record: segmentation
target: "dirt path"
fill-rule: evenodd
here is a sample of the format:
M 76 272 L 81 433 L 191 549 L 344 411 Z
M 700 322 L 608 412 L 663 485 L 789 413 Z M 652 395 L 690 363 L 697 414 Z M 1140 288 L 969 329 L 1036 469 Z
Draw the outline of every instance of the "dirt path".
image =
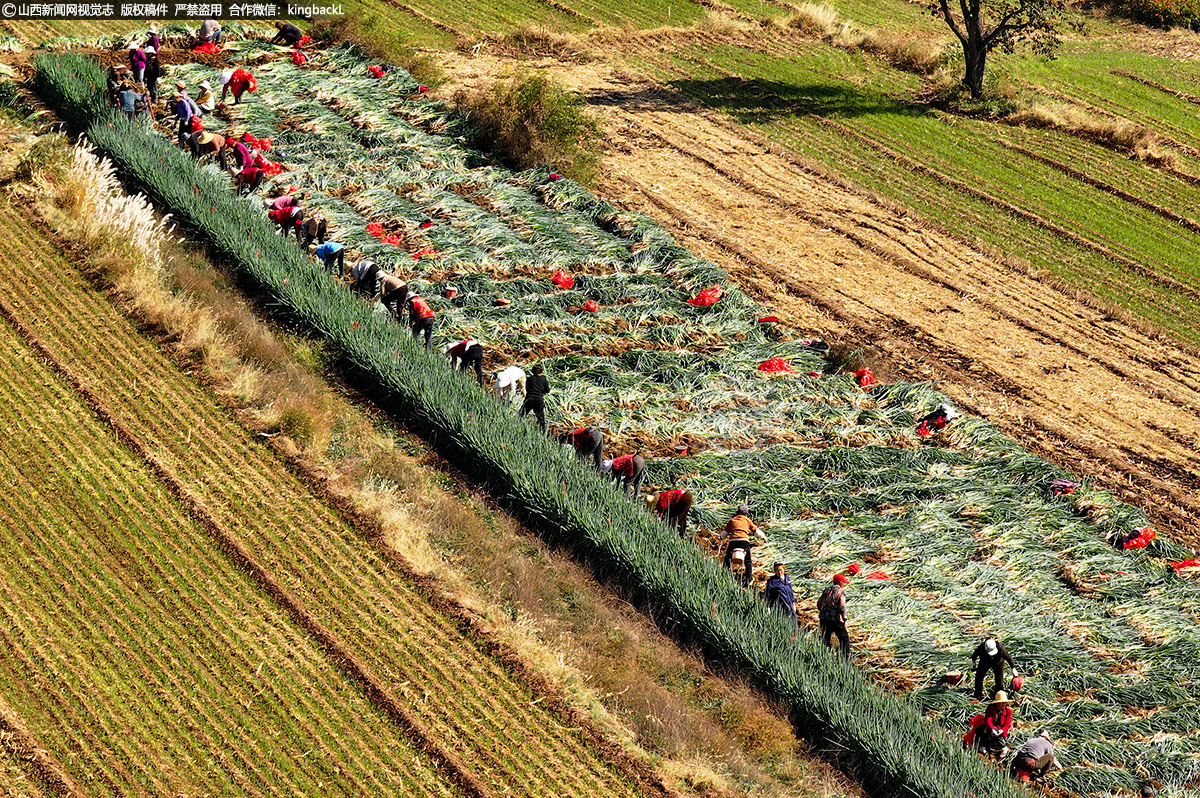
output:
M 1145 508 L 1164 531 L 1193 546 L 1200 540 L 1188 523 L 1200 514 L 1194 488 L 1200 485 L 1200 357 L 1180 344 L 1151 334 L 1013 266 L 989 259 L 962 242 L 772 146 L 748 130 L 671 92 L 601 63 L 573 66 L 547 62 L 537 64 L 591 98 L 608 144 L 599 194 L 655 217 L 683 243 L 723 267 L 749 292 L 799 331 L 866 348 L 879 356 L 889 379 L 938 380 L 942 389 L 968 411 L 991 419 L 1027 447 Z M 454 57 L 448 68 L 458 85 L 485 82 L 502 64 L 495 59 Z

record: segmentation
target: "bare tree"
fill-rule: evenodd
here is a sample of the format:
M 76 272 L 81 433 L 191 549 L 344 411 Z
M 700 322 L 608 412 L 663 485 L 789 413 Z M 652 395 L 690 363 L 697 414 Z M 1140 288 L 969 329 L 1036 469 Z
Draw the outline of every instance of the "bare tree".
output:
M 1056 31 L 1065 11 L 1066 0 L 931 0 L 931 10 L 934 15 L 942 17 L 961 43 L 965 60 L 964 83 L 976 100 L 982 96 L 987 54 L 997 47 L 1011 53 L 1018 42 L 1031 43 L 1036 51 L 1045 55 L 1052 55 L 1059 42 Z

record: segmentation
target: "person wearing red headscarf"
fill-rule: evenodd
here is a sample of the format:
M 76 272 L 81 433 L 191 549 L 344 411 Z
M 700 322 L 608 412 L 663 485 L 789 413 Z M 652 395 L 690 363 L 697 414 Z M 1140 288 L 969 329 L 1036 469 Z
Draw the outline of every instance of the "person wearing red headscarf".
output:
M 826 588 L 817 602 L 822 641 L 826 647 L 831 647 L 831 639 L 835 634 L 839 641 L 841 654 L 849 661 L 850 655 L 850 644 L 846 625 L 846 600 L 844 589 L 849 580 L 844 574 L 838 573 L 833 578 L 833 584 Z

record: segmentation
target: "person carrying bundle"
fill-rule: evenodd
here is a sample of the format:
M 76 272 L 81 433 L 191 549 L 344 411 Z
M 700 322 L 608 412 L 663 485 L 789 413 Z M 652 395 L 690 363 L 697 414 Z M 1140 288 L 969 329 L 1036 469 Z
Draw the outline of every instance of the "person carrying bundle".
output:
M 506 368 L 497 373 L 495 379 L 495 392 L 502 397 L 506 395 L 510 400 L 519 393 L 523 398 L 526 393 L 526 375 L 523 369 L 514 365 Z
M 750 518 L 750 508 L 743 503 L 727 523 L 720 539 L 730 538 L 722 564 L 725 569 L 744 563 L 744 575 L 741 580 L 743 587 L 748 587 L 752 580 L 751 533 L 766 543 L 766 537 Z
M 480 343 L 472 339 L 465 339 L 456 343 L 445 345 L 444 354 L 450 359 L 452 370 L 457 365 L 460 370 L 466 371 L 473 367 L 477 376 L 479 387 L 483 389 L 483 366 L 484 350 Z
M 408 285 L 392 274 L 381 270 L 379 277 L 380 302 L 396 321 L 400 323 L 402 309 L 408 293 Z
M 773 574 L 768 580 L 762 594 L 767 606 L 795 624 L 796 616 L 793 587 L 787 574 L 784 563 L 776 562 L 773 566 Z
M 533 412 L 540 427 L 545 432 L 547 428 L 545 416 L 545 396 L 549 394 L 551 390 L 548 380 L 543 373 L 544 369 L 540 363 L 532 367 L 532 374 L 527 379 L 525 385 L 525 399 L 519 412 L 519 417 L 523 417 L 528 413 Z
M 409 308 L 409 321 L 414 339 L 418 339 L 424 333 L 424 347 L 427 352 L 430 347 L 431 338 L 435 323 L 435 313 L 426 300 L 411 291 L 406 295 L 406 302 Z
M 1004 663 L 1007 662 L 1016 677 L 1016 669 L 1012 657 L 994 637 L 986 636 L 971 655 L 971 660 L 975 664 L 974 697 L 976 701 L 983 700 L 983 683 L 988 670 L 992 671 L 994 678 L 993 694 L 1002 690 L 1004 683 Z
M 582 461 L 586 460 L 588 456 L 592 457 L 597 471 L 602 473 L 602 464 L 604 435 L 600 430 L 589 427 L 583 427 L 561 434 L 558 441 L 564 444 L 568 443 L 572 445 L 578 458 Z
M 1021 781 L 1039 780 L 1045 776 L 1052 770 L 1061 767 L 1054 753 L 1048 730 L 1042 729 L 1018 750 L 1012 762 L 1011 769 L 1012 776 Z
M 344 266 L 345 250 L 342 244 L 330 241 L 317 247 L 314 253 L 317 258 L 321 260 L 327 272 L 340 279 L 344 272 Z M 296 236 L 299 237 L 299 231 Z
M 822 642 L 827 647 L 831 647 L 831 639 L 835 634 L 839 641 L 841 653 L 845 659 L 850 660 L 850 645 L 846 622 L 846 598 L 843 587 L 849 582 L 844 574 L 838 573 L 833 578 L 833 582 L 821 595 L 817 603 Z
M 190 149 L 194 158 L 198 159 L 208 154 L 212 154 L 216 156 L 222 170 L 229 171 L 226 155 L 226 140 L 223 135 L 201 130 L 191 134 L 188 140 Z
M 647 497 L 648 503 L 653 503 L 654 511 L 662 517 L 669 530 L 673 525 L 682 539 L 687 537 L 686 527 L 688 514 L 693 504 L 693 497 L 690 492 L 677 489 L 672 489 L 659 494 L 656 501 L 651 497 Z
M 639 454 L 627 454 L 602 462 L 601 471 L 608 474 L 612 479 L 621 481 L 623 491 L 627 494 L 637 496 L 640 492 L 645 473 L 645 459 Z

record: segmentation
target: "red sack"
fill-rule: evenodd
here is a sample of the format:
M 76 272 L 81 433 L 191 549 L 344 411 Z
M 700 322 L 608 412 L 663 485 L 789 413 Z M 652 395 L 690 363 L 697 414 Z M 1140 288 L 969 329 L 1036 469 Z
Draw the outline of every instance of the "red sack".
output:
M 556 173 L 551 173 L 549 177 L 550 181 L 556 181 L 562 178 L 561 177 L 561 176 Z
M 282 166 L 278 163 L 264 160 L 263 164 L 258 164 L 256 158 L 256 163 L 263 171 L 267 175 L 275 175 L 280 174 L 283 170 Z
M 194 53 L 195 52 L 210 54 L 216 54 L 220 52 L 220 48 L 216 43 L 210 42 L 206 42 L 193 48 Z
M 877 383 L 873 375 L 873 374 L 869 368 L 862 368 L 855 372 L 854 375 L 857 380 L 859 387 L 863 389 L 866 389 Z
M 433 247 L 427 247 L 422 249 L 413 255 L 413 260 L 419 260 L 426 257 L 436 257 L 438 253 Z
M 852 575 L 856 575 L 860 573 L 861 569 L 860 565 L 856 561 L 847 567 L 846 572 Z
M 594 313 L 598 311 L 598 303 L 593 300 L 587 300 L 583 305 L 583 310 Z
M 198 132 L 204 129 L 203 122 L 199 116 L 193 116 L 191 118 L 189 124 L 189 130 L 193 133 Z
M 780 357 L 775 357 L 761 363 L 757 368 L 760 372 L 777 373 L 783 372 L 790 373 L 795 373 L 793 368 L 788 361 Z
M 707 307 L 713 305 L 722 297 L 724 291 L 715 285 L 710 288 L 700 291 L 696 297 L 687 300 L 688 304 L 700 307 Z
M 866 576 L 867 579 L 880 580 L 887 580 L 891 577 L 885 573 L 881 571 L 876 571 Z
M 933 431 L 927 421 L 922 421 L 917 429 L 917 434 L 922 437 L 927 437 L 931 435 Z
M 381 242 L 390 245 L 397 246 L 402 243 L 402 239 L 399 235 L 393 234 L 388 234 L 380 237 Z
M 381 67 L 377 65 L 370 65 L 367 69 L 368 73 L 372 76 L 376 78 L 381 78 L 384 73 Z
M 822 376 L 820 372 L 814 371 L 810 371 L 806 374 L 811 377 L 818 377 Z
M 1185 568 L 1195 568 L 1200 567 L 1200 559 L 1188 559 L 1178 562 L 1172 562 L 1171 565 L 1177 572 Z
M 255 147 L 262 151 L 269 151 L 273 149 L 273 138 L 261 138 L 256 140 Z
M 757 322 L 760 323 L 779 322 L 780 321 L 778 317 L 771 315 L 773 316 L 765 316 L 757 319 Z
M 256 80 L 251 74 L 245 82 L 246 84 L 246 91 L 251 92 L 256 92 Z
M 567 290 L 573 287 L 574 281 L 572 277 L 564 272 L 561 268 L 554 273 L 550 280 L 563 290 Z
M 418 85 L 418 93 L 423 94 L 429 92 L 429 87 L 425 85 Z
M 383 233 L 382 223 L 369 223 L 366 227 L 367 232 L 377 238 L 382 237 Z
M 297 66 L 301 66 L 308 62 L 307 54 L 298 49 L 292 54 L 292 63 Z
M 311 37 L 305 33 L 295 46 L 298 48 L 302 47 L 311 42 Z

